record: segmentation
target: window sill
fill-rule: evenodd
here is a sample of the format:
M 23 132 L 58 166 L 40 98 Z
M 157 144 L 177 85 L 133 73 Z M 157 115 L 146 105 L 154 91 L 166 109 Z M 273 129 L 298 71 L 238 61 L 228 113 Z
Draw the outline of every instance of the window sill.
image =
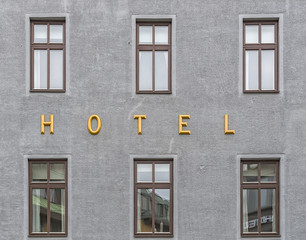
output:
M 281 91 L 277 90 L 244 90 L 243 93 L 278 93 Z
M 60 90 L 46 90 L 36 89 L 34 90 L 30 90 L 31 93 L 64 93 L 67 91 L 63 90 L 59 89 Z

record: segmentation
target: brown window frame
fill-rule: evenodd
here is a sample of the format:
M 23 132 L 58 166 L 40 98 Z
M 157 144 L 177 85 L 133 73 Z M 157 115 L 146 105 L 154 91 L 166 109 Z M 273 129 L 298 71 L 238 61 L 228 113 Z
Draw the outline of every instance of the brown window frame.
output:
M 172 26 L 171 21 L 144 21 L 138 22 L 137 20 L 136 27 L 136 94 L 142 93 L 147 94 L 145 93 L 168 94 L 172 94 L 172 82 L 171 78 L 172 66 L 172 59 L 171 55 L 172 47 Z M 168 90 L 159 91 L 155 91 L 155 51 L 168 51 Z M 139 51 L 152 51 L 152 90 L 139 90 Z M 152 26 L 152 44 L 139 44 L 139 26 Z M 168 26 L 168 44 L 155 44 L 155 26 Z
M 31 50 L 30 59 L 30 92 L 45 92 L 62 93 L 66 91 L 66 27 L 65 20 L 50 20 L 52 21 L 44 20 L 30 20 L 30 46 Z M 34 89 L 34 50 L 47 50 L 47 89 Z M 63 50 L 63 89 L 50 89 L 50 50 Z M 34 25 L 47 25 L 47 43 L 34 43 Z M 50 43 L 50 25 L 63 25 L 63 43 Z
M 241 182 L 240 189 L 240 216 L 241 222 L 240 220 L 241 236 L 244 237 L 280 237 L 280 209 L 279 211 L 280 203 L 280 193 L 279 170 L 279 159 L 262 159 L 258 160 L 245 159 L 241 159 L 240 168 L 240 184 Z M 255 233 L 251 232 L 252 233 L 243 232 L 243 189 L 258 189 L 258 219 L 261 219 L 261 188 L 266 189 L 275 189 L 275 201 L 276 207 L 275 205 L 276 213 L 276 233 L 261 232 L 261 224 L 258 224 L 258 232 Z M 271 163 L 276 164 L 276 182 L 267 182 L 261 183 L 261 163 L 266 164 Z M 258 164 L 258 182 L 243 182 L 243 164 Z
M 28 198 L 29 196 L 29 233 L 29 237 L 67 237 L 68 229 L 68 172 L 67 159 L 51 159 L 49 160 L 45 159 L 41 160 L 35 159 L 28 159 L 28 173 L 29 193 Z M 48 204 L 47 215 L 47 233 L 33 233 L 32 231 L 33 227 L 32 222 L 33 218 L 32 211 L 32 190 L 37 188 L 43 188 L 47 189 L 47 200 Z M 50 194 L 50 189 L 54 188 L 65 189 L 65 232 L 63 233 L 50 232 Z M 50 182 L 50 163 L 61 163 L 65 164 L 65 183 L 54 183 Z M 37 182 L 39 183 L 32 182 L 32 166 L 33 162 L 35 164 L 40 163 L 47 164 L 47 182 Z
M 278 50 L 279 46 L 278 31 L 278 20 L 244 20 L 243 23 L 243 92 L 246 93 L 279 93 L 279 88 L 278 65 Z M 275 51 L 274 60 L 275 64 L 274 65 L 274 77 L 275 75 L 274 84 L 274 90 L 262 90 L 261 87 L 261 50 L 273 50 Z M 246 87 L 246 67 L 245 54 L 246 50 L 258 50 L 258 86 L 259 90 L 247 90 Z M 264 25 L 275 25 L 275 29 L 274 33 L 275 43 L 261 43 L 261 26 Z M 259 27 L 258 38 L 258 43 L 245 43 L 245 26 L 248 25 L 258 25 Z
M 173 237 L 173 159 L 134 159 L 134 236 L 137 237 Z M 170 225 L 169 223 L 170 233 L 158 233 L 154 232 L 155 214 L 155 203 L 154 205 L 155 198 L 154 193 L 155 189 L 170 189 Z M 152 225 L 153 233 L 138 233 L 137 230 L 137 188 L 148 189 L 148 188 L 152 189 Z M 155 175 L 154 164 L 170 164 L 170 183 L 154 183 Z M 137 164 L 152 164 L 152 183 L 137 183 Z

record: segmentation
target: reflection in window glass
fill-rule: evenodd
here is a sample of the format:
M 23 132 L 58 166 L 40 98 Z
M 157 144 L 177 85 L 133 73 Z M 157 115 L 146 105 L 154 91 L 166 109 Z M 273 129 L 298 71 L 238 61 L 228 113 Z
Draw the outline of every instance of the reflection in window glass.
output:
M 243 182 L 257 182 L 258 180 L 258 164 L 243 164 Z
M 148 232 L 152 233 L 152 189 L 138 189 L 137 194 L 137 232 Z
M 261 182 L 275 182 L 276 180 L 276 164 L 261 164 Z
M 65 164 L 50 163 L 50 181 L 65 181 Z
M 63 50 L 50 50 L 50 89 L 62 89 L 63 87 Z
M 276 216 L 276 210 L 275 193 L 275 189 L 261 189 L 261 231 L 264 232 L 276 232 L 276 220 L 275 222 Z
M 258 50 L 248 50 L 246 51 L 245 52 L 245 77 L 246 81 L 245 82 L 246 86 L 246 90 L 258 90 L 259 88 L 258 61 Z
M 258 190 L 256 189 L 243 189 L 243 232 L 258 232 Z
M 275 75 L 274 77 L 275 71 L 274 61 L 275 57 L 274 54 L 274 50 L 262 50 L 261 53 L 261 59 L 262 57 L 261 66 L 261 71 L 262 89 L 265 90 L 272 90 L 276 87 L 274 86 L 275 80 Z
M 170 232 L 170 190 L 168 189 L 155 189 L 155 231 L 158 232 Z
M 152 182 L 152 164 L 137 164 L 137 182 Z
M 53 232 L 64 232 L 65 230 L 65 190 L 63 189 L 50 189 L 50 231 Z
M 32 164 L 32 182 L 46 182 L 47 180 L 47 164 L 42 164 L 38 163 L 40 164 Z
M 32 189 L 32 232 L 47 232 L 47 189 Z

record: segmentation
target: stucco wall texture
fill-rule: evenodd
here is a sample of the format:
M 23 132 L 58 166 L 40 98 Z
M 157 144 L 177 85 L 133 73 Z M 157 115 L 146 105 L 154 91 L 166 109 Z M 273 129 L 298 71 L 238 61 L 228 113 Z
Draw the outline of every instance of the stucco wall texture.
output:
M 27 189 L 27 160 L 24 155 L 70 155 L 69 214 L 69 233 L 67 239 L 80 240 L 122 240 L 133 239 L 133 200 L 131 156 L 144 155 L 148 156 L 169 155 L 177 157 L 174 163 L 176 170 L 174 177 L 176 184 L 174 240 L 227 240 L 240 239 L 240 209 L 239 154 L 254 154 L 259 156 L 268 154 L 284 156 L 281 162 L 281 237 L 273 238 L 279 240 L 306 240 L 306 123 L 306 13 L 306 0 L 153 0 L 90 0 L 16 1 L 0 0 L 0 226 L 0 240 L 28 239 Z M 134 69 L 132 15 L 174 15 L 176 23 L 175 58 L 175 94 L 135 94 L 133 74 Z M 239 62 L 240 42 L 239 15 L 278 14 L 282 16 L 283 24 L 279 31 L 283 36 L 282 45 L 280 93 L 268 94 L 242 94 L 241 66 Z M 27 15 L 62 14 L 66 16 L 68 40 L 67 93 L 30 93 L 27 80 L 29 72 L 26 68 L 29 61 L 27 31 Z M 40 114 L 45 114 L 47 120 L 52 113 L 55 119 L 55 131 L 54 135 L 40 133 Z M 98 114 L 102 121 L 102 129 L 98 135 L 91 135 L 87 128 L 87 120 L 91 114 Z M 187 120 L 191 135 L 178 135 L 178 114 L 190 114 L 191 120 Z M 137 135 L 137 120 L 132 119 L 134 114 L 146 114 L 147 119 L 143 121 L 143 135 Z M 224 114 L 229 114 L 230 128 L 237 130 L 235 135 L 224 135 Z

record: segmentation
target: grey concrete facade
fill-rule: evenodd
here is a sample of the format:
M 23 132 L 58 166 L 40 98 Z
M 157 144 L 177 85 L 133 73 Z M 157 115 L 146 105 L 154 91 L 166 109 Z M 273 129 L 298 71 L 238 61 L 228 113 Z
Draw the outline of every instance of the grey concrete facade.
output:
M 69 187 L 68 237 L 51 239 L 96 240 L 119 240 L 136 239 L 133 235 L 133 157 L 158 158 L 167 156 L 174 159 L 174 237 L 165 239 L 186 240 L 227 240 L 240 239 L 240 198 L 239 165 L 241 156 L 253 158 L 280 157 L 280 201 L 281 237 L 269 238 L 275 240 L 306 240 L 306 160 L 306 124 L 306 66 L 306 0 L 195 0 L 191 1 L 167 0 L 146 1 L 140 0 L 92 0 L 14 1 L 0 0 L 0 218 L 0 240 L 33 239 L 28 237 L 28 203 L 27 170 L 28 158 L 46 158 L 67 157 L 69 167 Z M 266 94 L 242 94 L 241 59 L 241 24 L 244 16 L 279 18 L 280 56 L 280 93 Z M 174 59 L 172 73 L 174 81 L 172 94 L 135 94 L 135 20 L 139 17 L 172 19 Z M 53 17 L 65 17 L 67 25 L 67 89 L 65 93 L 29 93 L 29 20 L 33 17 Z M 53 113 L 55 120 L 55 135 L 40 133 L 40 114 L 45 114 L 47 119 Z M 102 119 L 102 129 L 98 135 L 91 135 L 87 128 L 87 120 L 91 114 L 97 114 Z M 190 114 L 191 119 L 187 120 L 191 135 L 178 135 L 178 114 Z M 143 121 L 143 135 L 137 135 L 137 121 L 133 119 L 133 114 L 146 114 L 147 119 Z M 235 135 L 224 135 L 224 114 L 229 114 L 230 128 L 237 130 Z

